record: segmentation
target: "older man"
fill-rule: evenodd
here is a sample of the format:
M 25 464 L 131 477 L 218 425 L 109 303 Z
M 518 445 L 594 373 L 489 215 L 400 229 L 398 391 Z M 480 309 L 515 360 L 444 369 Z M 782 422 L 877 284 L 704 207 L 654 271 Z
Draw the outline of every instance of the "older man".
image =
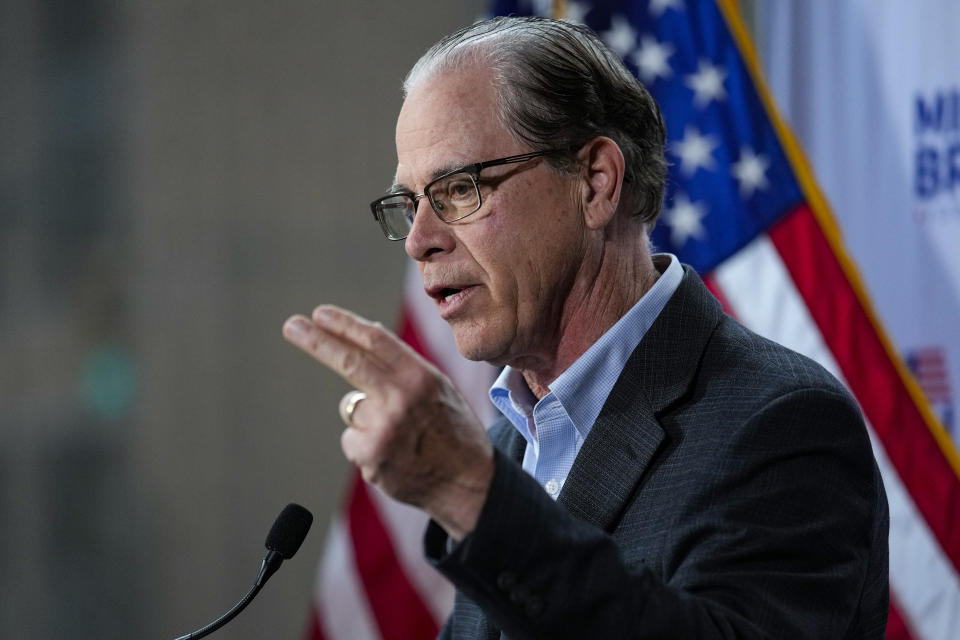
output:
M 859 409 L 842 387 L 816 364 L 748 331 L 723 314 L 694 272 L 669 255 L 651 256 L 647 237 L 659 211 L 665 174 L 663 121 L 651 96 L 589 30 L 569 24 L 537 19 L 498 19 L 470 26 L 435 45 L 409 73 L 396 131 L 398 163 L 394 187 L 371 207 L 384 232 L 418 262 L 424 283 L 465 357 L 505 366 L 490 395 L 504 417 L 487 433 L 448 381 L 383 327 L 328 305 L 285 323 L 285 336 L 358 388 L 344 398 L 342 448 L 367 480 L 432 517 L 425 541 L 427 557 L 459 588 L 456 607 L 441 636 L 456 638 L 569 638 L 870 638 L 883 636 L 887 607 L 887 506 Z

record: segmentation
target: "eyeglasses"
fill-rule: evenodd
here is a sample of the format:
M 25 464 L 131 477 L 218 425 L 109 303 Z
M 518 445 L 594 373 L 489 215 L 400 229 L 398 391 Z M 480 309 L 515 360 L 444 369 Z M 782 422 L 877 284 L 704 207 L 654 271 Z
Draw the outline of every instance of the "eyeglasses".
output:
M 486 168 L 503 165 L 521 163 L 535 158 L 558 153 L 562 150 L 551 149 L 480 162 L 456 169 L 439 177 L 427 184 L 420 195 L 409 192 L 388 194 L 370 203 L 371 211 L 389 240 L 404 240 L 411 231 L 419 199 L 426 198 L 437 217 L 443 222 L 452 223 L 470 216 L 482 207 L 482 198 L 478 182 L 480 171 Z

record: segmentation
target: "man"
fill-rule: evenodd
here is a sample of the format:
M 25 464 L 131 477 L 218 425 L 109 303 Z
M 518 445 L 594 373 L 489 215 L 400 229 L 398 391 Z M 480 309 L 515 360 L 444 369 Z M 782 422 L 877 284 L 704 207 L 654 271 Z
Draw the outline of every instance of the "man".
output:
M 751 333 L 724 315 L 694 272 L 669 255 L 651 256 L 647 237 L 659 211 L 665 174 L 663 121 L 650 95 L 587 28 L 541 19 L 498 19 L 470 26 L 435 45 L 409 73 L 396 133 L 398 163 L 394 187 L 371 206 L 387 237 L 402 239 L 464 356 L 505 367 L 490 396 L 505 415 L 487 434 L 446 379 L 381 326 L 329 305 L 318 307 L 311 318 L 296 315 L 284 325 L 285 337 L 356 386 L 341 402 L 343 451 L 369 482 L 431 515 L 425 543 L 428 558 L 459 588 L 454 611 L 440 636 L 455 638 L 666 638 L 878 638 L 884 634 L 887 605 L 887 503 L 858 407 L 838 383 L 813 362 Z

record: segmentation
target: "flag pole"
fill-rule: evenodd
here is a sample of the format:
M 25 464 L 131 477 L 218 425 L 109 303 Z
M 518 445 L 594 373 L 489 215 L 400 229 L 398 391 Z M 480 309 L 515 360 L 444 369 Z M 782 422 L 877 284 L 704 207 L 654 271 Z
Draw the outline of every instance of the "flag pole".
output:
M 552 0 L 552 15 L 553 19 L 560 20 L 565 17 L 566 0 Z

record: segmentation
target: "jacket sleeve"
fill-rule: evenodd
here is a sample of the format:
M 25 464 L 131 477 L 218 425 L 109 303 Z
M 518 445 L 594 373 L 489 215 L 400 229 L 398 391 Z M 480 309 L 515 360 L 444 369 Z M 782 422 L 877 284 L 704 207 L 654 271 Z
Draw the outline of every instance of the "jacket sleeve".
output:
M 670 537 L 669 551 L 653 566 L 626 564 L 621 551 L 632 542 L 576 519 L 554 501 L 516 463 L 497 452 L 494 478 L 476 529 L 458 544 L 452 544 L 440 527 L 431 522 L 424 539 L 427 558 L 496 626 L 515 640 L 538 638 L 846 638 L 855 625 L 874 545 L 886 545 L 886 519 L 876 517 L 878 509 L 886 512 L 885 498 L 859 412 L 849 397 L 830 391 L 806 389 L 784 394 L 762 407 L 744 425 L 730 431 L 730 439 L 715 456 L 689 463 L 682 483 L 695 488 L 677 492 L 677 503 L 664 506 L 683 515 L 664 535 Z M 859 637 L 882 637 L 886 611 L 881 612 L 872 631 Z M 457 638 L 455 619 L 445 629 L 446 637 Z M 661 455 L 671 455 L 668 442 Z M 460 605 L 453 617 L 464 614 Z

